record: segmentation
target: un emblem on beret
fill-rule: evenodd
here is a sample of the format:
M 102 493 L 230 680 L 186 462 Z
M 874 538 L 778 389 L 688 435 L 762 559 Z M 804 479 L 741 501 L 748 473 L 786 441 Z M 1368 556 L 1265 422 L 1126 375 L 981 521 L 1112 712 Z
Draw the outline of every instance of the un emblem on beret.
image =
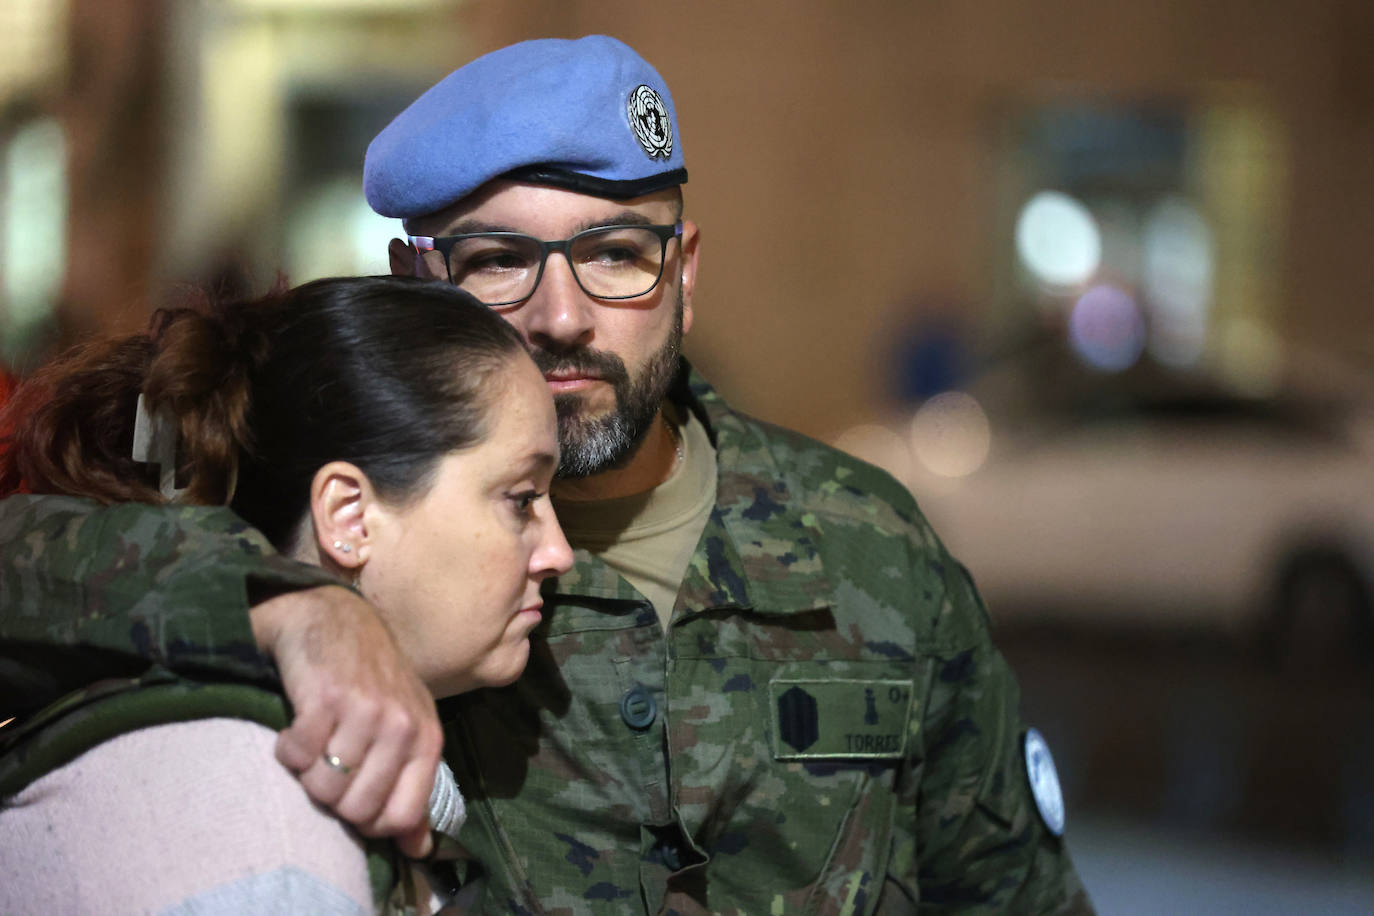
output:
M 673 141 L 672 125 L 667 109 L 658 93 L 648 85 L 641 84 L 630 93 L 627 104 L 629 122 L 640 145 L 651 159 L 667 159 L 672 155 Z

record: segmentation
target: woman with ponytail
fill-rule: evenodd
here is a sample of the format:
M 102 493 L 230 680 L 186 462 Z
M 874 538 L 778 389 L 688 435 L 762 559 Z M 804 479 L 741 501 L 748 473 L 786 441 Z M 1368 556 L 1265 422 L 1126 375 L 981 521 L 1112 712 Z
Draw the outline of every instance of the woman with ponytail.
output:
M 385 631 L 434 698 L 515 681 L 528 659 L 530 630 L 540 622 L 539 583 L 570 568 L 571 553 L 545 496 L 558 459 L 556 420 L 548 388 L 508 323 L 452 286 L 398 278 L 320 280 L 249 302 L 158 311 L 145 334 L 88 344 L 22 383 L 0 415 L 0 429 L 12 430 L 0 454 L 0 496 L 33 501 L 23 529 L 37 550 L 90 578 L 128 569 L 148 543 L 139 529 L 120 530 L 120 502 L 154 503 L 197 516 L 197 528 L 250 541 L 262 563 L 251 569 L 191 569 L 177 581 L 202 609 L 209 594 L 248 605 L 285 586 L 351 586 L 379 610 Z M 22 662 L 13 640 L 0 648 L 0 664 L 27 673 L 0 679 L 25 688 L 1 703 L 0 777 L 0 912 L 356 912 L 424 901 L 396 870 L 365 862 L 363 845 L 311 797 L 372 834 L 387 833 L 403 768 L 385 732 L 416 725 L 389 721 L 370 698 L 294 711 L 311 733 L 273 732 L 289 720 L 276 672 L 262 651 L 273 639 L 272 616 L 257 606 L 244 640 L 242 679 L 187 677 L 204 637 L 194 614 L 140 594 L 79 624 L 97 647 L 139 634 L 102 634 L 101 626 L 175 628 L 190 663 L 169 668 L 94 649 L 76 666 L 45 644 L 41 609 L 23 604 L 25 565 L 0 590 L 34 621 Z M 436 782 L 432 762 L 418 783 L 429 796 L 432 825 L 453 834 L 462 801 L 442 764 Z M 61 528 L 62 538 L 32 536 Z

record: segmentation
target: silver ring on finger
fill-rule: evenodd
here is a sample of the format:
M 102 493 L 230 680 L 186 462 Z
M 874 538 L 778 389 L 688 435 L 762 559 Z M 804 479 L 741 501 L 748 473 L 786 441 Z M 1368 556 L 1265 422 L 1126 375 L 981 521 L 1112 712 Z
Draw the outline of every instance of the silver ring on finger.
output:
M 325 753 L 322 757 L 323 762 L 331 769 L 343 775 L 347 775 L 352 772 L 352 767 L 344 764 L 339 756 L 329 753 Z

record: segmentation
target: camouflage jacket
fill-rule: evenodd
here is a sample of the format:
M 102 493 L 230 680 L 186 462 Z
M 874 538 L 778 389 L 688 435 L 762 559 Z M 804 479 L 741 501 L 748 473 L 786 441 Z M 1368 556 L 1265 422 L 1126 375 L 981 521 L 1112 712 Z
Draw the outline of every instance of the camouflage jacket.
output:
M 583 551 L 549 597 L 525 675 L 508 689 L 477 691 L 443 702 L 448 758 L 468 799 L 464 897 L 476 912 L 553 913 L 1063 913 L 1091 911 L 1065 850 L 1037 816 L 1023 761 L 1016 681 L 990 641 L 987 617 L 964 569 L 947 554 L 904 489 L 882 472 L 798 435 L 732 412 L 698 375 L 673 395 L 701 416 L 718 450 L 718 497 L 664 633 L 650 604 L 610 568 Z M 197 645 L 215 644 L 236 625 L 227 619 Z M 208 617 L 244 616 L 226 606 Z

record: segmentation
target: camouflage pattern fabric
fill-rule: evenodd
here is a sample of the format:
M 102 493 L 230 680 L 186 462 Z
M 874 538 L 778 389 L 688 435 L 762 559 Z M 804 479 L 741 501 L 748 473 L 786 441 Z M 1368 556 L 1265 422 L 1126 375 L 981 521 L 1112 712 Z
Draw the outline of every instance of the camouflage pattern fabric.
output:
M 1092 911 L 1062 843 L 1041 824 L 1026 781 L 1015 679 L 990 640 L 987 616 L 964 569 L 948 555 L 904 489 L 884 473 L 796 434 L 739 416 L 693 372 L 673 396 L 702 417 L 718 450 L 719 493 L 665 633 L 647 599 L 585 551 L 549 597 L 526 674 L 510 688 L 474 692 L 440 704 L 448 732 L 446 754 L 469 801 L 463 873 L 474 913 L 1076 913 Z M 207 615 L 198 662 L 212 665 L 237 625 L 223 612 Z M 207 533 L 204 557 L 174 556 L 174 563 L 253 565 L 232 537 L 216 547 Z M 200 534 L 165 530 L 196 521 L 145 508 L 147 527 L 165 538 L 199 541 Z M 258 574 L 265 586 L 292 587 L 280 563 Z M 172 576 L 170 569 L 134 571 L 124 566 L 124 579 Z M 170 648 L 129 646 L 125 653 L 168 656 Z M 57 557 L 48 555 L 54 578 L 74 581 Z M 0 527 L 11 511 L 0 503 Z M 0 619 L 12 613 L 5 595 Z
M 182 672 L 213 671 L 216 675 L 275 685 L 275 668 L 257 649 L 247 612 L 250 605 L 281 591 L 342 582 L 322 569 L 295 563 L 277 554 L 263 536 L 227 509 L 215 507 L 156 507 L 134 504 L 102 508 L 87 500 L 65 497 L 19 495 L 0 504 L 0 721 L 42 707 L 71 691 L 103 678 L 140 677 L 151 661 Z

